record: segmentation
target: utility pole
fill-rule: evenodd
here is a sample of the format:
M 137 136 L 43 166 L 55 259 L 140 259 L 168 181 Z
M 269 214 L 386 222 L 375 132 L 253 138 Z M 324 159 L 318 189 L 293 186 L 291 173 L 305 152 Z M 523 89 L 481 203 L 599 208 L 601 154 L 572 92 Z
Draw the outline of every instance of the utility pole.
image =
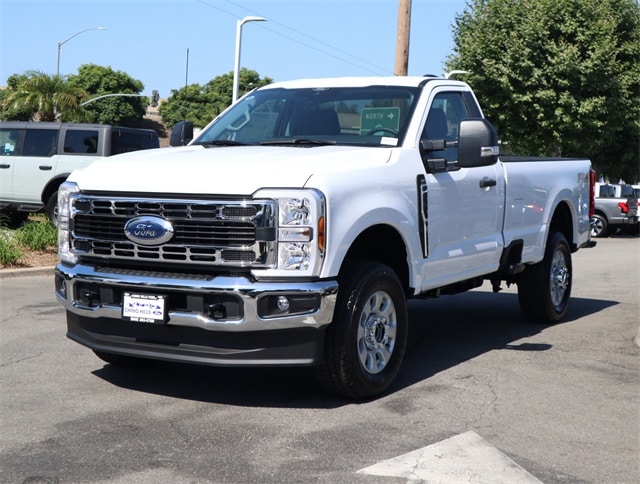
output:
M 395 60 L 394 75 L 399 76 L 406 76 L 408 72 L 409 46 L 411 11 L 411 0 L 399 0 L 398 21 L 397 32 L 396 55 Z

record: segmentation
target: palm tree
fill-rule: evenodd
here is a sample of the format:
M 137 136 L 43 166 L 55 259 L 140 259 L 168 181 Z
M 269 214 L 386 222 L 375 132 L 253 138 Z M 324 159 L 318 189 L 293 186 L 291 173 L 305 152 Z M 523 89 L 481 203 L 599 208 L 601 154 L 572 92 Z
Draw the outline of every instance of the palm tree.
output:
M 65 116 L 72 116 L 82 118 L 86 118 L 88 114 L 80 104 L 87 96 L 86 91 L 69 84 L 63 76 L 49 75 L 40 71 L 28 71 L 17 85 L 15 89 L 8 93 L 4 99 L 3 111 L 7 112 L 16 111 L 26 111 L 32 113 L 32 119 L 39 121 L 49 121 L 64 120 Z

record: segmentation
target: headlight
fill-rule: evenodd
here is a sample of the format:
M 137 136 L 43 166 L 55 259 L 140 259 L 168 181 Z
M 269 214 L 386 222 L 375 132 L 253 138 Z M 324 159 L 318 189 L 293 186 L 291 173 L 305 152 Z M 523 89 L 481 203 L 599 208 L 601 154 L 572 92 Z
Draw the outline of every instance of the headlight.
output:
M 277 251 L 277 266 L 276 271 L 287 271 L 283 275 L 296 271 L 301 275 L 314 275 L 318 273 L 324 253 L 325 227 L 325 203 L 323 195 L 315 190 L 262 190 L 255 194 L 255 198 L 267 198 L 276 199 L 278 206 Z
M 59 257 L 62 262 L 75 263 L 78 257 L 73 253 L 71 246 L 71 196 L 79 192 L 79 188 L 75 183 L 69 182 L 65 182 L 58 188 L 58 253 Z

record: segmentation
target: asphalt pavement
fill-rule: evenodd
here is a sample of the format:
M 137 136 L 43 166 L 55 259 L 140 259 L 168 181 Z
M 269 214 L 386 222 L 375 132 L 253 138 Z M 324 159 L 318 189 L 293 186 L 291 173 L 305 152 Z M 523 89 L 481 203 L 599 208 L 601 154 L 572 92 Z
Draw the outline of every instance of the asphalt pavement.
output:
M 132 369 L 114 368 L 95 357 L 91 351 L 65 338 L 64 312 L 53 297 L 53 269 L 0 275 L 0 483 L 268 483 L 297 482 L 340 483 L 461 483 L 635 484 L 640 481 L 638 458 L 640 454 L 640 350 L 634 343 L 639 322 L 640 238 L 614 237 L 600 240 L 597 247 L 574 254 L 574 293 L 564 322 L 550 326 L 530 325 L 520 314 L 514 286 L 494 294 L 488 285 L 461 295 L 409 303 L 413 344 L 392 391 L 377 400 L 356 403 L 328 396 L 319 389 L 312 372 L 305 369 L 233 369 L 155 363 Z

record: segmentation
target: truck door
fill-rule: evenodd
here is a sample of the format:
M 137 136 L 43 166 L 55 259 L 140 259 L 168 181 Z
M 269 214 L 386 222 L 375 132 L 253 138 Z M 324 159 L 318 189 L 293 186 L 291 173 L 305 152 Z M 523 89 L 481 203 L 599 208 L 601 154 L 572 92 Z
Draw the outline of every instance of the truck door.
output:
M 16 128 L 2 128 L 0 131 L 0 201 L 10 201 L 14 200 L 13 187 L 13 173 L 17 158 L 21 149 L 21 139 L 24 134 L 24 130 Z
M 42 189 L 52 177 L 56 170 L 57 157 L 56 153 L 59 129 L 47 129 L 36 128 L 25 130 L 21 156 L 16 158 L 13 173 L 13 184 L 14 200 L 34 203 L 35 200 L 40 200 Z
M 504 203 L 504 174 L 500 163 L 472 168 L 455 168 L 445 171 L 431 173 L 425 162 L 425 177 L 421 188 L 423 250 L 425 257 L 423 272 L 424 290 L 492 272 L 498 268 L 503 242 L 502 232 Z M 465 91 L 436 90 L 430 106 L 421 139 L 445 140 L 451 142 L 457 141 L 460 120 L 467 118 L 480 117 L 480 112 L 473 98 L 466 97 Z M 458 156 L 458 149 L 453 142 L 449 148 L 427 153 L 422 156 L 446 160 L 447 165 L 453 166 Z

